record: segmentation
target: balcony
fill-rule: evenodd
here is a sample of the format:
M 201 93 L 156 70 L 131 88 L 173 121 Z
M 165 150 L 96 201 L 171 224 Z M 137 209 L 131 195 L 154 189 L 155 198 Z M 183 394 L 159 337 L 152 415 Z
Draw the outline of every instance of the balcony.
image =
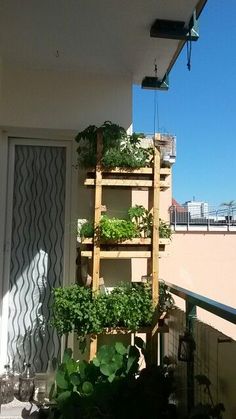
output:
M 211 207 L 203 208 L 199 206 L 192 206 L 190 210 L 187 205 L 172 205 L 169 209 L 170 218 L 170 222 L 173 227 L 174 231 L 236 231 L 236 206 L 231 207 L 230 209 L 219 207 Z

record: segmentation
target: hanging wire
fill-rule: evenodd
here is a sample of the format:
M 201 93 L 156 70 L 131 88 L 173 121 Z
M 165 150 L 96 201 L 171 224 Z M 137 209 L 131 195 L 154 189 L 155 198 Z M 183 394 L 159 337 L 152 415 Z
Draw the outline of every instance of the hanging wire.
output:
M 154 93 L 154 136 L 155 138 L 156 130 L 156 126 L 157 124 L 157 129 L 159 133 L 159 109 L 158 100 L 157 91 L 155 88 Z M 158 80 L 157 73 L 157 66 L 156 61 L 155 59 L 154 66 L 154 70 L 156 81 Z
M 192 42 L 191 38 L 187 40 L 187 67 L 190 72 L 191 69 L 191 64 L 192 48 Z

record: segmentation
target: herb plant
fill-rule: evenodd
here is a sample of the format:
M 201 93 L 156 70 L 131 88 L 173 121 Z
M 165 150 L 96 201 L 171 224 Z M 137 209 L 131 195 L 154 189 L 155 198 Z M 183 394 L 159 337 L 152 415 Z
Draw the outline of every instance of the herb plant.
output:
M 76 285 L 54 289 L 53 293 L 54 297 L 53 308 L 53 318 L 52 323 L 60 335 L 66 334 L 74 331 L 82 341 L 87 334 L 99 334 L 106 328 L 115 328 L 123 327 L 133 331 L 137 331 L 141 327 L 147 326 L 151 324 L 155 307 L 153 305 L 151 291 L 151 285 L 148 283 L 135 283 L 117 286 L 109 293 L 92 293 L 92 289 Z M 173 307 L 173 300 L 167 288 L 164 283 L 160 282 L 159 314 Z
M 101 164 L 105 167 L 123 167 L 138 168 L 150 165 L 154 149 L 141 147 L 141 137 L 145 136 L 142 134 L 136 134 L 128 135 L 125 129 L 122 127 L 109 121 L 105 121 L 102 126 L 98 128 L 94 124 L 88 127 L 77 135 L 75 139 L 79 145 L 77 150 L 78 154 L 78 164 L 82 167 L 88 168 L 96 166 L 96 144 L 97 134 L 99 130 L 103 133 L 103 148 Z
M 138 231 L 137 227 L 132 221 L 128 220 L 121 219 L 115 218 L 108 218 L 107 216 L 103 216 L 101 219 L 99 227 L 100 238 L 107 240 L 121 241 L 119 240 L 131 239 L 138 236 Z
M 126 240 L 139 237 L 151 237 L 152 231 L 153 218 L 152 213 L 141 205 L 137 205 L 128 209 L 128 214 L 127 219 L 120 219 L 115 217 L 111 218 L 105 215 L 101 219 L 100 224 L 98 228 L 98 233 L 102 240 L 110 240 L 119 241 Z M 159 232 L 160 238 L 171 238 L 172 232 L 170 225 L 166 222 L 159 219 Z M 92 222 L 88 221 L 81 226 L 79 233 L 80 237 L 93 237 L 94 232 L 94 228 Z
M 60 336 L 74 331 L 83 339 L 87 334 L 94 334 L 101 333 L 105 327 L 126 327 L 131 330 L 136 330 L 142 326 L 151 324 L 154 307 L 153 308 L 150 284 L 135 284 L 133 285 L 123 285 L 115 288 L 109 293 L 93 294 L 91 289 L 75 285 L 67 287 L 54 289 L 53 318 L 53 324 Z

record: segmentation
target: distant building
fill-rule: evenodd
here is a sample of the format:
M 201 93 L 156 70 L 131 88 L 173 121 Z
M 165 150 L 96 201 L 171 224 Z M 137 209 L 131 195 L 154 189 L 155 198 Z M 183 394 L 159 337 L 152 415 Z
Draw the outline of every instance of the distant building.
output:
M 192 219 L 195 218 L 204 218 L 208 217 L 209 211 L 209 207 L 207 202 L 199 201 L 191 200 L 193 201 L 187 201 L 182 205 L 186 208 L 190 215 Z

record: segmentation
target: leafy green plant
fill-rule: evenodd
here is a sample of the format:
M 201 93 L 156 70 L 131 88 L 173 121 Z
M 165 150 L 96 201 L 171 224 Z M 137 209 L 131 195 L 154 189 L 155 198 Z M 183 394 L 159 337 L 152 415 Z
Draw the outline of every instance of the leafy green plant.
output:
M 125 129 L 122 127 L 109 121 L 105 121 L 102 126 L 98 128 L 94 124 L 88 127 L 77 135 L 75 139 L 78 142 L 79 146 L 77 150 L 78 154 L 78 164 L 84 168 L 93 167 L 96 165 L 96 144 L 97 134 L 99 130 L 103 133 L 103 149 L 101 162 L 103 166 L 112 168 L 113 167 L 125 167 L 136 168 L 150 165 L 151 160 L 153 153 L 153 148 L 145 148 L 141 147 L 141 138 L 144 137 L 143 134 L 136 134 L 128 135 Z
M 152 231 L 153 218 L 152 213 L 141 205 L 135 205 L 128 210 L 128 215 L 127 219 L 120 219 L 115 217 L 111 218 L 105 215 L 101 219 L 100 224 L 98 228 L 98 233 L 101 239 L 105 240 L 109 240 L 120 241 L 140 237 L 151 237 Z M 172 232 L 170 225 L 164 221 L 163 222 L 160 218 L 159 223 L 159 232 L 160 238 L 171 238 Z M 93 237 L 94 231 L 93 225 L 91 221 L 86 221 L 81 227 L 79 233 L 80 237 Z
M 118 419 L 129 419 L 160 418 L 171 419 L 177 417 L 172 412 L 169 398 L 174 389 L 174 377 L 168 366 L 148 366 L 139 373 L 139 361 L 141 352 L 146 353 L 145 344 L 140 338 L 136 338 L 134 345 L 125 347 L 121 342 L 117 342 L 113 345 L 104 345 L 99 349 L 95 358 L 91 362 L 73 360 L 71 350 L 67 350 L 64 355 L 63 361 L 58 367 L 56 375 L 56 384 L 51 392 L 51 406 L 48 418 L 73 419 L 97 419 L 101 418 Z
M 135 224 L 129 220 L 120 219 L 116 218 L 108 218 L 105 214 L 101 219 L 99 227 L 100 238 L 107 240 L 113 240 L 118 241 L 127 239 L 131 239 L 138 236 L 138 230 Z
M 166 222 L 160 219 L 159 222 L 159 232 L 160 238 L 164 238 L 171 239 L 172 233 L 172 231 L 170 225 Z
M 80 338 L 84 338 L 87 334 L 94 334 L 101 333 L 105 327 L 126 327 L 134 331 L 141 327 L 151 323 L 154 309 L 151 296 L 151 289 L 149 284 L 136 284 L 132 285 L 123 285 L 115 288 L 109 293 L 93 294 L 91 289 L 75 285 L 67 287 L 54 289 L 53 293 L 54 297 L 53 310 L 53 324 L 60 335 L 66 334 L 75 331 Z
M 66 334 L 73 331 L 78 334 L 79 339 L 83 340 L 87 334 L 99 334 L 106 328 L 115 328 L 123 327 L 136 332 L 140 328 L 151 324 L 155 308 L 152 301 L 151 286 L 149 283 L 135 283 L 117 286 L 109 293 L 92 293 L 91 289 L 76 285 L 60 288 L 53 289 L 53 316 L 52 323 L 60 335 Z M 174 303 L 173 299 L 166 286 L 163 282 L 160 282 L 159 314 L 172 308 Z
M 141 205 L 134 205 L 136 206 L 132 207 L 128 210 L 128 215 L 131 221 L 135 224 L 137 229 L 139 233 L 139 236 L 150 237 L 152 233 L 153 217 L 152 213 L 143 206 Z
M 190 415 L 190 419 L 223 419 L 222 412 L 224 412 L 225 410 L 224 404 L 220 403 L 215 404 L 212 396 L 211 389 L 211 382 L 207 376 L 202 374 L 200 374 L 195 376 L 195 378 L 199 386 L 202 386 L 204 389 L 204 393 L 208 396 L 209 402 L 204 404 L 200 403 L 194 407 Z
M 93 222 L 87 221 L 84 223 L 83 223 L 79 231 L 80 237 L 83 238 L 89 238 L 93 237 L 94 233 L 94 227 L 92 223 Z

